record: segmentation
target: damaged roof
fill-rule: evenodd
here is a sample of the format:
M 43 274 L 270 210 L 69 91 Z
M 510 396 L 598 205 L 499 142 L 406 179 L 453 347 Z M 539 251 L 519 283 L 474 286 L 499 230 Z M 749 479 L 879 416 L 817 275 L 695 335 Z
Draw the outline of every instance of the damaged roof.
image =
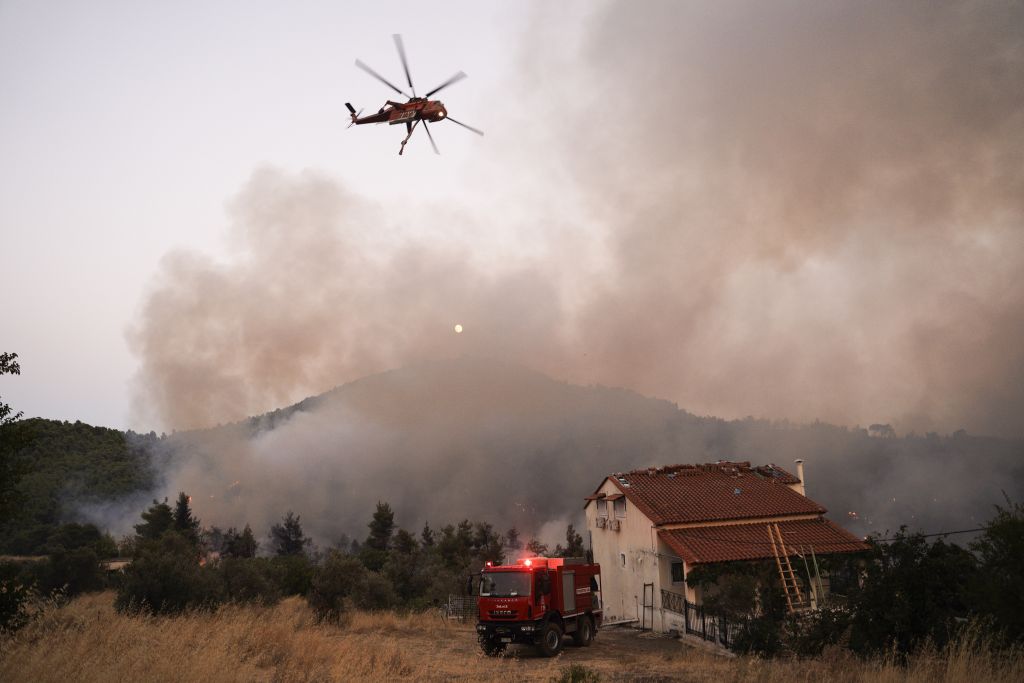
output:
M 814 501 L 792 490 L 789 485 L 801 482 L 794 475 L 774 465 L 752 467 L 749 462 L 718 462 L 703 464 L 682 464 L 613 474 L 607 478 L 645 515 L 656 525 L 798 515 L 824 514 L 826 509 Z M 588 497 L 587 503 L 600 497 L 596 493 Z

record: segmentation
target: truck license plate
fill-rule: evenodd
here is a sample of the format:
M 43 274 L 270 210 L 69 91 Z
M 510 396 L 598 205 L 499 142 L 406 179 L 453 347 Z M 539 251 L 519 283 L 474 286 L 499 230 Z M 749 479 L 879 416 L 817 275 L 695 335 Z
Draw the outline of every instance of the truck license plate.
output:
M 502 639 L 501 637 L 501 642 L 506 643 L 510 643 L 512 642 L 512 638 L 508 637 L 503 637 Z

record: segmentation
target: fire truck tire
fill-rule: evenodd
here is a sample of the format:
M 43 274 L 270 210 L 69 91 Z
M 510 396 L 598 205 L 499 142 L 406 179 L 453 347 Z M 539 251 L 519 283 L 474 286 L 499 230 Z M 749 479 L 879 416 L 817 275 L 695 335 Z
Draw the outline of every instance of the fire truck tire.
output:
M 505 651 L 507 644 L 496 640 L 486 639 L 481 639 L 480 644 L 481 648 L 486 655 L 494 657 L 501 655 Z
M 543 654 L 548 657 L 555 657 L 561 650 L 563 633 L 561 627 L 557 624 L 553 622 L 549 622 L 543 629 L 541 633 L 540 644 L 540 648 Z
M 594 638 L 594 628 L 592 620 L 588 615 L 580 616 L 576 631 L 573 635 L 575 645 L 585 647 L 590 646 Z

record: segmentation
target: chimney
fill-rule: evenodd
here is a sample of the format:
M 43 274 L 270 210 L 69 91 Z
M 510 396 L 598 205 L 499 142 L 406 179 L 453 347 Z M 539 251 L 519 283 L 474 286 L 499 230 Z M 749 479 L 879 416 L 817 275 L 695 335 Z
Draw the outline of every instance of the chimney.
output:
M 802 495 L 806 496 L 805 487 L 804 468 L 803 459 L 795 459 L 795 463 L 797 467 L 797 471 L 796 475 L 799 480 L 799 484 L 793 487 L 794 490 Z

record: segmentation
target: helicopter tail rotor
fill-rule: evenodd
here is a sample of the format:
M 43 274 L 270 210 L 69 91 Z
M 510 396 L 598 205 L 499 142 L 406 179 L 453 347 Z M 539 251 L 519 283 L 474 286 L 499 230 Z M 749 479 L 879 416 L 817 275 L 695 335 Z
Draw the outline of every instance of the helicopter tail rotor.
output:
M 346 102 L 345 105 L 349 111 L 351 116 L 351 121 L 348 128 L 356 124 L 357 120 L 362 113 L 364 109 L 359 109 L 358 113 L 350 103 Z

